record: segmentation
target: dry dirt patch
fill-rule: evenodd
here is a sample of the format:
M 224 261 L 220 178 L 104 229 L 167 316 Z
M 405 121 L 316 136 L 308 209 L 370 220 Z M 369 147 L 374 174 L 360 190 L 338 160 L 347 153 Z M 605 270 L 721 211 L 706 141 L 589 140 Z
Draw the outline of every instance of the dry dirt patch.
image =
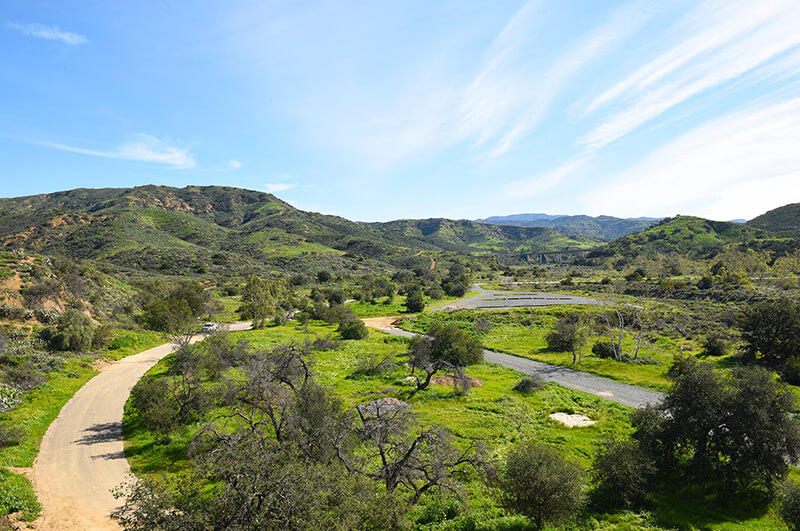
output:
M 434 384 L 439 385 L 454 386 L 454 377 L 451 375 L 438 375 L 431 378 L 431 383 Z M 482 387 L 484 384 L 484 382 L 475 378 L 471 377 L 467 377 L 470 383 L 471 387 Z
M 594 424 L 597 422 L 584 415 L 578 414 L 569 414 L 562 412 L 557 412 L 549 415 L 550 418 L 565 425 L 570 428 L 575 427 L 586 427 Z

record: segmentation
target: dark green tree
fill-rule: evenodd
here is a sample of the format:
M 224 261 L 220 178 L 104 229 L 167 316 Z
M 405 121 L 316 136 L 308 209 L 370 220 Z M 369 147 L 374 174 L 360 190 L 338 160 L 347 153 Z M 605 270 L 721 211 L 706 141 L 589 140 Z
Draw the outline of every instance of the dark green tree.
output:
M 578 315 L 570 315 L 558 320 L 553 330 L 546 337 L 546 341 L 549 349 L 555 351 L 567 351 L 572 353 L 573 359 L 573 364 L 581 362 L 582 356 L 582 350 L 588 341 L 589 333 L 588 327 Z
M 512 510 L 527 516 L 531 519 L 537 529 L 542 529 L 546 523 L 557 524 L 573 517 L 584 503 L 584 497 L 582 492 L 584 472 L 579 466 L 565 459 L 557 450 L 540 443 L 525 441 L 513 445 L 509 451 L 500 475 L 499 486 L 502 493 L 501 498 L 503 505 Z
M 795 399 L 789 390 L 762 368 L 738 368 L 727 372 L 715 371 L 709 364 L 701 363 L 691 357 L 679 357 L 673 364 L 669 373 L 675 383 L 660 404 L 639 410 L 633 415 L 632 422 L 635 428 L 634 438 L 640 442 L 642 449 L 656 461 L 662 473 L 684 472 L 703 482 L 719 482 L 719 487 L 728 491 L 760 488 L 769 491 L 787 472 L 787 463 L 800 457 L 800 428 L 792 413 L 795 408 Z
M 338 329 L 343 339 L 358 340 L 368 337 L 369 333 L 367 328 L 361 319 L 356 318 L 345 322 L 341 323 Z
M 800 354 L 800 303 L 790 300 L 777 299 L 761 302 L 747 306 L 740 317 L 738 325 L 745 344 L 743 351 L 750 359 L 771 367 L 780 369 L 788 362 L 797 359 Z
M 632 439 L 618 439 L 612 438 L 604 441 L 600 449 L 595 456 L 591 470 L 592 479 L 596 482 L 604 495 L 616 504 L 625 507 L 629 507 L 646 496 L 647 479 L 656 471 L 652 460 L 639 446 L 638 442 Z
M 242 303 L 239 309 L 239 313 L 243 319 L 249 319 L 253 321 L 253 328 L 261 328 L 270 320 L 276 317 L 285 307 L 290 305 L 291 297 L 291 290 L 287 283 L 281 279 L 274 279 L 266 280 L 254 275 L 250 275 L 242 292 Z
M 440 371 L 452 372 L 456 374 L 463 374 L 463 368 L 483 361 L 483 348 L 479 339 L 453 324 L 443 325 L 434 321 L 426 336 L 416 336 L 411 340 L 409 355 L 411 365 L 414 370 L 422 370 L 426 377 L 417 379 L 417 389 L 421 390 L 428 387 L 433 376 Z
M 189 281 L 182 281 L 171 287 L 151 286 L 152 292 L 145 294 L 146 301 L 144 305 L 144 321 L 149 328 L 162 331 L 174 336 L 186 336 L 192 333 L 195 329 L 199 318 L 207 313 L 210 296 L 200 283 Z
M 422 312 L 425 307 L 425 303 L 422 291 L 417 285 L 415 288 L 408 291 L 406 295 L 406 303 L 405 301 L 406 310 L 410 313 L 415 313 Z
M 471 271 L 467 267 L 460 263 L 456 262 L 449 270 L 447 275 L 442 282 L 442 288 L 448 295 L 456 297 L 461 297 L 467 292 L 472 281 Z

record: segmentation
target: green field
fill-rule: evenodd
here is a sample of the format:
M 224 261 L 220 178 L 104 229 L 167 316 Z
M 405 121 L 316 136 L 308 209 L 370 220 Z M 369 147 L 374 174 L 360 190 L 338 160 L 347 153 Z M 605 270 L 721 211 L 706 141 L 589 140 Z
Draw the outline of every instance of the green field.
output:
M 465 396 L 454 395 L 450 386 L 433 386 L 424 392 L 415 392 L 403 379 L 409 371 L 401 366 L 380 376 L 366 377 L 357 373 L 359 361 L 371 354 L 393 353 L 400 364 L 404 361 L 405 340 L 372 330 L 367 340 L 342 342 L 335 349 L 315 352 L 313 370 L 319 383 L 332 387 L 349 406 L 364 403 L 383 396 L 395 397 L 410 403 L 423 421 L 441 424 L 453 432 L 459 440 L 480 439 L 491 447 L 493 456 L 500 457 L 508 445 L 522 437 L 536 439 L 556 447 L 584 467 L 588 467 L 600 441 L 606 436 L 630 434 L 629 408 L 552 384 L 530 395 L 523 395 L 511 389 L 521 379 L 518 373 L 497 365 L 483 364 L 469 368 L 466 374 L 485 383 Z M 731 508 L 709 498 L 698 499 L 698 493 L 682 485 L 663 484 L 646 509 L 639 512 L 606 513 L 591 505 L 580 517 L 576 529 L 650 529 L 689 528 L 731 530 L 782 528 L 771 509 Z M 135 413 L 128 406 L 124 423 L 127 456 L 135 473 L 156 475 L 183 471 L 191 465 L 186 457 L 187 446 L 196 430 L 226 409 L 215 409 L 174 434 L 169 444 L 159 444 L 159 437 L 142 428 Z M 431 521 L 424 516 L 437 511 L 436 497 L 428 497 L 410 513 L 417 529 L 462 529 L 465 522 L 480 523 L 475 529 L 527 529 L 520 519 L 499 508 L 492 490 L 473 477 L 467 484 L 470 513 L 448 518 L 443 514 Z M 233 341 L 247 340 L 254 348 L 266 348 L 275 344 L 336 335 L 334 326 L 313 322 L 306 331 L 287 326 L 238 333 L 231 337 Z M 585 428 L 567 428 L 547 416 L 558 411 L 585 414 L 597 423 Z M 164 376 L 171 360 L 168 356 L 148 373 Z M 213 388 L 218 382 L 206 380 L 205 385 Z

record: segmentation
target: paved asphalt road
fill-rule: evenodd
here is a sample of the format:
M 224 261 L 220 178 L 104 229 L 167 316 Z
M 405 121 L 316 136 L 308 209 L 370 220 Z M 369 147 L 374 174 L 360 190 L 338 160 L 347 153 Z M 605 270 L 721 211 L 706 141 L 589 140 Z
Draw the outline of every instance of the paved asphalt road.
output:
M 551 381 L 568 388 L 584 392 L 631 407 L 638 408 L 650 403 L 655 404 L 663 397 L 661 393 L 626 384 L 584 372 L 547 364 L 528 359 L 488 350 L 484 350 L 484 357 L 486 361 L 499 364 L 526 374 L 538 375 L 547 381 Z M 375 328 L 393 335 L 412 337 L 416 334 L 391 326 L 371 325 Z
M 456 309 L 501 309 L 531 307 L 538 307 L 554 305 L 600 305 L 599 301 L 591 298 L 540 292 L 507 292 L 492 290 L 487 290 L 477 285 L 473 285 L 472 289 L 480 292 L 479 295 L 458 301 L 450 305 L 443 307 L 439 311 L 444 311 Z
M 130 469 L 124 453 L 122 435 L 123 408 L 132 388 L 145 372 L 173 350 L 172 344 L 165 344 L 123 359 L 112 364 L 84 385 L 63 408 L 44 436 L 34 468 L 34 481 L 43 511 L 38 529 L 69 531 L 118 529 L 117 524 L 110 519 L 110 514 L 122 504 L 112 496 L 111 491 L 129 477 Z M 250 323 L 236 323 L 230 326 L 231 331 L 250 329 Z M 203 336 L 195 336 L 196 341 Z

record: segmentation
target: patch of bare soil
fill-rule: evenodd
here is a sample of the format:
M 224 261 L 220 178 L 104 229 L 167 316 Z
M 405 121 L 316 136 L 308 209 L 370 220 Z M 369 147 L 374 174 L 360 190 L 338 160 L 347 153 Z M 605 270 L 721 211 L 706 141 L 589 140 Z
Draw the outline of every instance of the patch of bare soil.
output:
M 450 386 L 454 386 L 454 377 L 451 375 L 438 375 L 431 378 L 431 384 Z M 472 377 L 467 377 L 472 387 L 482 387 L 484 384 L 484 382 Z
M 405 316 L 401 317 L 395 316 L 385 317 L 366 318 L 362 319 L 366 326 L 374 328 L 392 328 L 397 327 L 400 323 L 400 321 L 406 317 L 412 317 L 410 316 Z
M 113 362 L 105 358 L 102 357 L 95 360 L 91 363 L 92 368 L 97 371 L 101 372 L 105 369 L 113 364 Z
M 571 428 L 576 427 L 586 427 L 594 424 L 597 422 L 584 415 L 580 414 L 569 414 L 562 412 L 557 412 L 549 415 L 550 418 Z

